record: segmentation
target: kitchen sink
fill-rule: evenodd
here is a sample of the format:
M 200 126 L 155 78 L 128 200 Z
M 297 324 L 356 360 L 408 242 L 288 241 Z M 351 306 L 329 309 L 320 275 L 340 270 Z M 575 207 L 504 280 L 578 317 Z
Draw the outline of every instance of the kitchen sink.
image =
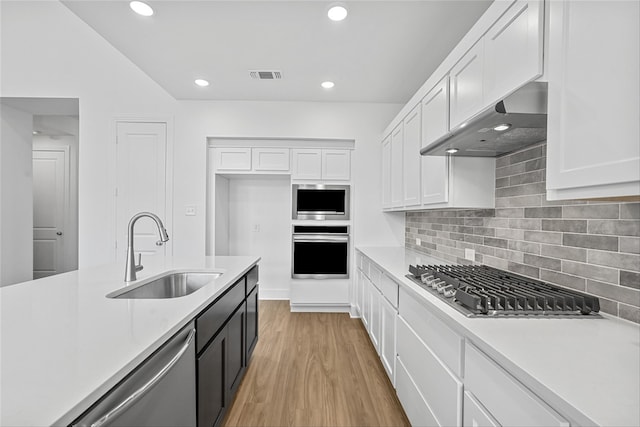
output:
M 222 275 L 222 272 L 182 272 L 178 273 L 171 273 L 135 287 L 133 288 L 125 287 L 106 295 L 110 298 L 125 299 L 155 299 L 176 298 L 188 295 L 200 289 Z

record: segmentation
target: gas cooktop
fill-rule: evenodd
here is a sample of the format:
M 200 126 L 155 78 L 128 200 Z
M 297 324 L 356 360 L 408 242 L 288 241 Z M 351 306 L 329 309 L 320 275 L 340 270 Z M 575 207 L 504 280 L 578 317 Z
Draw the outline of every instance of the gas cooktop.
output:
M 578 316 L 587 315 L 596 316 L 600 308 L 598 298 L 593 296 L 560 287 L 554 285 L 487 266 L 425 265 L 410 265 L 407 277 L 422 287 L 428 290 L 447 302 L 468 317 L 495 316 Z

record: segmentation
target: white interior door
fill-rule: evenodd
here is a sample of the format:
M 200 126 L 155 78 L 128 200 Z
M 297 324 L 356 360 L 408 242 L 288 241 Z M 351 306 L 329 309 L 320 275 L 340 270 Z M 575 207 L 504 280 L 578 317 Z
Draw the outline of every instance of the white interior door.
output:
M 160 217 L 171 236 L 171 231 L 168 227 L 166 203 L 167 195 L 167 123 L 127 122 L 117 122 L 117 187 L 116 191 L 117 203 L 117 236 L 116 247 L 118 260 L 126 257 L 128 222 L 133 215 L 142 211 L 152 212 Z M 135 224 L 134 247 L 136 253 L 141 253 L 143 258 L 158 255 L 166 255 L 165 245 L 159 246 L 155 244 L 159 239 L 157 225 L 149 218 L 142 218 Z
M 69 202 L 69 151 L 62 148 L 58 149 L 33 151 L 33 278 L 36 279 L 64 272 L 65 268 L 64 256 L 65 232 L 64 224 Z

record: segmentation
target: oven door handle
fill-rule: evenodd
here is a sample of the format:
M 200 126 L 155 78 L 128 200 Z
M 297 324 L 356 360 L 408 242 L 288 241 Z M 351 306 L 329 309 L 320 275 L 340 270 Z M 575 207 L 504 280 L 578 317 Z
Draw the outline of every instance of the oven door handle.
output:
M 293 235 L 293 242 L 313 243 L 322 242 L 348 242 L 349 238 L 348 236 L 325 236 L 303 235 Z

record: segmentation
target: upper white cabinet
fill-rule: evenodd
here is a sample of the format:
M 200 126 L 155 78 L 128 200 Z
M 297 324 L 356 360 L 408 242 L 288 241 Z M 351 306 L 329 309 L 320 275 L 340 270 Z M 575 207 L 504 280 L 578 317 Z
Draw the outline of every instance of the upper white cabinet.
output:
M 217 172 L 250 171 L 252 166 L 251 161 L 251 148 L 220 148 L 216 148 L 214 152 L 214 170 Z
M 640 111 L 639 104 L 640 3 L 636 1 L 595 2 L 581 1 L 550 1 L 548 77 L 547 197 L 552 200 L 628 196 L 640 195 Z
M 404 135 L 403 123 L 400 123 L 394 130 L 391 135 L 391 207 L 402 207 L 404 202 L 403 187 L 403 141 Z
M 445 76 L 423 99 L 421 103 L 422 107 L 421 148 L 428 146 L 433 142 L 447 133 L 449 129 L 449 76 Z
M 350 167 L 351 163 L 350 158 L 350 150 L 336 150 L 322 149 L 322 180 L 343 180 L 345 181 L 350 179 Z
M 421 200 L 420 187 L 421 181 L 420 177 L 421 157 L 419 153 L 421 146 L 421 106 L 419 103 L 404 120 L 403 157 L 403 165 L 402 169 L 403 173 L 403 185 L 404 189 L 403 198 L 403 205 L 407 207 L 420 205 Z
M 382 206 L 384 210 L 391 207 L 391 136 L 389 136 L 382 142 Z
M 286 148 L 252 148 L 252 169 L 255 171 L 273 171 L 288 172 L 290 169 L 290 150 Z
M 350 180 L 350 150 L 314 149 L 292 149 L 292 178 L 299 180 L 337 180 L 346 181 Z
M 484 40 L 480 39 L 474 46 L 453 68 L 450 73 L 450 113 L 451 129 L 458 126 L 478 112 L 484 107 L 483 85 L 484 73 Z
M 544 5 L 542 1 L 517 0 L 491 28 L 484 38 L 484 67 L 483 94 L 485 106 L 498 101 L 506 95 L 543 74 L 543 49 Z

